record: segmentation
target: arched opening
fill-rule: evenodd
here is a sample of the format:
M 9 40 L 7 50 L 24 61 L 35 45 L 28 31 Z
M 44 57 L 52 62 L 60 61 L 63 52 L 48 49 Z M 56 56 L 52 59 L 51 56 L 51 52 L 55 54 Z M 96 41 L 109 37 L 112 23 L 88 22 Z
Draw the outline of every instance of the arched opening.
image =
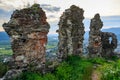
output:
M 109 43 L 110 45 L 112 41 L 112 37 L 109 37 Z

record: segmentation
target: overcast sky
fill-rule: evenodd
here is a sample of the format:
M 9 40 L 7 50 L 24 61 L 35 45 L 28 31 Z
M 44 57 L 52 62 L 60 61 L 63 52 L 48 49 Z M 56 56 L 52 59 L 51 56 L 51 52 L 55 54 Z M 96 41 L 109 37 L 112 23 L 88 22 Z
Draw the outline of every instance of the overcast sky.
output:
M 64 10 L 68 8 L 72 5 L 75 4 L 73 5 L 79 6 L 79 7 L 84 9 L 85 12 L 84 13 L 85 18 L 92 18 L 96 13 L 100 13 L 101 16 L 115 16 L 120 15 L 120 0 L 0 0 L 0 31 L 3 31 L 2 27 L 1 27 L 3 23 L 8 21 L 10 17 L 10 16 L 15 9 L 21 9 L 25 7 L 28 3 L 32 5 L 32 4 L 37 3 L 39 3 L 45 12 L 46 12 L 48 20 L 47 18 L 47 20 L 51 25 L 52 26 L 57 26 L 57 25 L 59 18 Z M 56 29 L 56 27 L 52 27 L 51 30 L 51 34 L 52 32 L 52 31 L 54 32 L 53 33 L 56 31 L 53 31 L 54 30 Z

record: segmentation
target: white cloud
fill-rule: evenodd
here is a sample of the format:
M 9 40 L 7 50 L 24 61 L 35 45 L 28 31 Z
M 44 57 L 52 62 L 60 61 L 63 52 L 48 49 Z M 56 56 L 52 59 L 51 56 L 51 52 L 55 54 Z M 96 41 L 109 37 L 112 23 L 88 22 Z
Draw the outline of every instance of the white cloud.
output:
M 30 6 L 31 5 L 35 3 L 36 2 L 37 4 L 37 1 L 33 0 L 0 0 L 0 9 L 1 9 L 7 12 L 14 11 L 16 9 L 21 9 L 27 6 L 29 2 Z M 53 22 L 58 20 L 60 15 L 60 7 L 49 5 L 51 4 L 40 4 L 40 5 L 45 12 L 46 12 L 47 20 L 49 22 Z M 55 17 L 50 17 L 53 16 Z
M 116 15 L 120 15 L 120 4 L 119 6 L 120 0 L 0 0 L 0 9 L 4 10 L 4 11 L 8 12 L 12 11 L 16 9 L 21 9 L 28 5 L 28 3 L 31 5 L 35 3 L 35 2 L 40 4 L 44 11 L 46 12 L 47 20 L 50 24 L 55 23 L 57 26 L 59 19 L 59 18 L 63 12 L 64 12 L 66 8 L 67 9 L 73 4 L 79 6 L 79 7 L 84 9 L 85 12 L 84 13 L 85 18 L 88 17 L 93 17 L 95 13 L 100 13 L 101 16 L 107 16 Z M 4 18 L 4 17 L 8 15 L 6 14 L 4 15 L 0 14 L 0 22 L 0 26 L 2 26 L 2 25 L 4 22 L 9 20 L 9 18 Z M 111 24 L 113 24 L 112 27 L 118 27 L 118 23 L 115 23 L 114 24 L 110 22 L 110 26 L 109 24 L 108 26 L 109 23 L 105 22 L 104 24 L 105 24 L 103 28 L 109 28 L 111 27 Z M 87 31 L 89 28 L 89 26 L 87 26 L 86 29 Z M 3 17 L 1 17 L 1 16 L 5 16 Z M 0 30 L 1 29 L 3 28 L 0 28 Z M 86 24 L 88 24 L 87 22 Z M 114 25 L 116 24 L 116 26 Z M 52 31 L 51 33 L 53 33 Z
M 5 10 L 8 11 L 12 11 L 16 9 L 21 9 L 27 6 L 28 6 L 28 2 L 30 5 L 34 4 L 34 0 L 0 0 L 0 8 Z
M 0 27 L 0 32 L 3 31 L 4 31 L 3 27 Z
M 59 34 L 55 31 L 51 31 L 47 34 Z
M 1 27 L 3 23 L 8 22 L 12 13 L 15 9 L 21 9 L 28 5 L 28 2 L 31 6 L 34 2 L 34 0 L 0 0 L 0 10 L 1 8 L 2 12 L 0 12 L 0 31 L 3 31 L 3 28 Z M 60 13 L 60 7 L 54 6 L 47 4 L 40 4 L 40 5 L 45 12 L 46 12 L 47 20 L 50 24 L 54 23 L 55 21 L 57 25 L 59 19 Z
M 113 28 L 118 28 L 118 26 L 103 26 L 102 29 L 106 29 Z
M 6 11 L 10 11 L 16 9 L 19 4 L 17 5 L 18 4 L 14 4 L 16 3 L 15 0 L 0 0 L 0 8 Z M 18 0 L 16 0 L 16 1 L 17 1 Z
M 60 7 L 52 6 L 48 4 L 41 4 L 40 6 L 45 10 L 49 12 L 59 12 L 60 11 Z
M 53 6 L 48 4 L 40 4 L 40 5 L 45 12 L 46 12 L 47 20 L 49 23 L 58 21 L 59 20 L 60 12 L 60 7 Z
M 0 18 L 0 31 L 4 31 L 3 26 L 2 28 L 3 23 L 8 22 L 9 19 L 2 18 L 1 20 Z

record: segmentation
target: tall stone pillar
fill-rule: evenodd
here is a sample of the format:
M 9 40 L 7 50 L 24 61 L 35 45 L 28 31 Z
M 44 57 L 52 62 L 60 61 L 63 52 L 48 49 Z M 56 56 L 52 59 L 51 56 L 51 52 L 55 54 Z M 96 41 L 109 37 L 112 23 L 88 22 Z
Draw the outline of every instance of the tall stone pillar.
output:
M 83 13 L 84 13 L 83 9 L 80 8 L 74 5 L 73 4 L 70 8 L 65 10 L 60 18 L 59 24 L 59 28 L 58 32 L 59 36 L 58 51 L 58 57 L 60 58 L 64 58 L 68 56 L 69 55 L 74 54 L 72 55 L 77 55 L 81 56 L 82 54 L 83 43 L 84 37 L 83 37 L 85 32 L 84 30 L 84 26 L 83 22 L 82 22 L 84 18 Z
M 11 17 L 9 22 L 8 23 L 4 23 L 3 26 L 5 30 L 10 37 L 11 38 L 11 42 L 13 53 L 12 59 L 13 57 L 12 67 L 16 68 L 20 68 L 27 67 L 27 66 L 32 64 L 37 66 L 41 65 L 45 63 L 45 53 L 46 48 L 45 46 L 47 42 L 47 35 L 49 31 L 50 26 L 46 20 L 47 19 L 46 16 L 45 12 L 43 11 L 39 4 L 34 4 L 32 7 L 19 10 L 14 11 Z
M 92 57 L 97 57 L 101 56 L 102 51 L 102 47 L 101 36 L 101 29 L 100 31 L 101 27 L 102 29 L 103 23 L 100 18 L 100 15 L 98 14 L 96 14 L 93 19 L 91 19 L 90 27 L 89 38 L 89 46 L 88 44 L 89 56 Z

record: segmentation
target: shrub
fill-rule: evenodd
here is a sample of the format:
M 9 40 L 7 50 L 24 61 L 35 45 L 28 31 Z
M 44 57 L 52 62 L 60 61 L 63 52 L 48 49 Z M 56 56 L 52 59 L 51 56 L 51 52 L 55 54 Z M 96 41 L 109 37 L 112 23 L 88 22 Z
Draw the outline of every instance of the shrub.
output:
M 103 58 L 97 58 L 99 57 L 90 59 L 90 63 L 91 62 L 95 64 L 102 64 L 106 62 L 107 61 Z
M 70 80 L 72 68 L 70 65 L 65 62 L 61 63 L 61 64 L 56 70 L 56 77 L 60 80 Z
M 43 80 L 57 80 L 57 79 L 54 74 L 50 73 L 48 73 L 43 76 Z
M 18 77 L 13 80 L 43 80 L 43 79 L 40 74 L 31 72 L 25 72 L 23 73 Z

